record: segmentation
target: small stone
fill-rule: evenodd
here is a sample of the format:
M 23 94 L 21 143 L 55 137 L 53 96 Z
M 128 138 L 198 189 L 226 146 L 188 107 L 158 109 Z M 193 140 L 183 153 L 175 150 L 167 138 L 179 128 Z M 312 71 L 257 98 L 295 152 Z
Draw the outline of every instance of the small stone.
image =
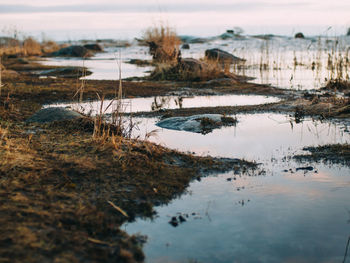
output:
M 180 222 L 183 223 L 181 222 L 186 222 L 186 219 L 181 215 L 178 217 Z

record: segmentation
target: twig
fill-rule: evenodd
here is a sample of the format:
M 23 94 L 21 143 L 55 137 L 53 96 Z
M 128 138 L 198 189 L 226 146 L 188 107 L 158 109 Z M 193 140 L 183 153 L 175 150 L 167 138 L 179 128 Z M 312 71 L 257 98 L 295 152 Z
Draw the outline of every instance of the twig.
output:
M 109 201 L 108 202 L 109 204 L 123 215 L 126 217 L 129 217 L 126 212 L 119 207 L 114 204 L 113 202 Z
M 108 243 L 97 239 L 91 238 L 89 237 L 87 240 L 93 243 L 103 245 L 111 246 L 112 245 Z

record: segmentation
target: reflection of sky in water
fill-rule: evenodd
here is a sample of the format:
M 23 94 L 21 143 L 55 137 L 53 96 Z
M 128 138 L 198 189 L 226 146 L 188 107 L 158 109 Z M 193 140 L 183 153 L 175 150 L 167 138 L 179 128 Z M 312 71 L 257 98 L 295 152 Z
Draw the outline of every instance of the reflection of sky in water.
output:
M 152 222 L 145 220 L 139 220 L 134 224 L 125 225 L 128 233 L 140 233 L 148 236 L 148 242 L 144 248 L 146 255 L 146 262 L 184 262 L 188 259 L 196 259 L 200 262 L 333 262 L 342 259 L 347 238 L 350 230 L 347 222 L 348 218 L 350 181 L 348 177 L 350 170 L 343 168 L 333 170 L 318 164 L 318 172 L 327 173 L 333 178 L 330 182 L 326 183 L 313 180 L 319 174 L 310 174 L 305 177 L 302 173 L 287 175 L 275 172 L 273 177 L 269 174 L 265 177 L 245 177 L 239 178 L 233 183 L 225 180 L 233 174 L 228 174 L 205 178 L 200 182 L 193 182 L 187 191 L 191 192 L 173 201 L 168 206 L 157 207 L 158 217 Z M 196 219 L 192 216 L 184 223 L 175 228 L 168 223 L 170 216 L 176 216 L 177 212 L 192 214 L 194 211 L 200 218 Z M 237 186 L 246 186 L 243 190 L 237 191 Z M 331 190 L 339 185 L 344 185 L 336 191 Z M 244 205 L 240 204 L 244 199 Z
M 215 39 L 203 44 L 190 44 L 191 48 L 188 50 L 182 50 L 182 56 L 187 57 L 202 58 L 206 49 L 213 48 L 218 48 L 222 49 L 247 60 L 244 67 L 233 66 L 232 71 L 240 75 L 250 76 L 255 78 L 254 82 L 264 84 L 270 84 L 281 88 L 294 89 L 316 89 L 321 87 L 326 83 L 326 79 L 335 78 L 341 75 L 344 79 L 348 77 L 348 71 L 350 64 L 346 65 L 346 56 L 350 60 L 348 48 L 350 43 L 350 37 L 339 37 L 337 46 L 334 38 L 322 38 L 296 39 L 284 37 L 274 37 L 269 40 L 265 40 L 252 37 L 247 37 L 246 39 L 234 40 L 227 40 Z M 84 65 L 94 73 L 86 78 L 90 79 L 119 79 L 117 64 L 113 53 L 121 51 L 122 62 L 132 59 L 151 59 L 147 48 L 133 45 L 131 47 L 123 48 L 108 48 L 106 53 L 99 53 L 93 58 L 85 61 Z M 135 76 L 145 76 L 153 67 L 139 67 L 126 63 L 122 63 L 122 77 L 125 78 Z M 83 61 L 79 59 L 72 59 L 50 58 L 43 64 L 52 65 L 64 65 L 83 66 Z M 329 70 L 328 63 L 329 55 L 331 55 L 332 63 L 336 64 L 336 60 L 342 58 L 344 62 L 342 70 Z
M 331 166 L 319 164 L 311 164 L 316 170 L 310 172 L 296 171 L 297 167 L 310 164 L 298 164 L 291 160 L 281 161 L 282 157 L 295 152 L 305 146 L 350 141 L 350 134 L 343 132 L 344 126 L 307 120 L 302 124 L 294 124 L 293 130 L 288 122 L 289 117 L 277 114 L 258 114 L 254 115 L 238 115 L 239 122 L 236 127 L 223 128 L 206 135 L 160 129 L 152 141 L 161 143 L 171 148 L 216 156 L 239 157 L 262 161 L 267 172 L 265 176 L 234 175 L 232 172 L 204 178 L 199 182 L 192 182 L 187 193 L 166 206 L 157 207 L 158 216 L 153 220 L 139 220 L 135 223 L 124 225 L 129 234 L 138 232 L 149 237 L 144 249 L 147 262 L 188 262 L 188 258 L 203 262 L 334 262 L 342 259 L 350 228 L 347 222 L 349 207 L 350 169 L 339 166 Z M 167 222 L 178 213 L 189 214 L 187 221 L 174 228 Z M 141 130 L 158 128 L 154 125 L 155 119 L 139 119 Z M 228 182 L 228 178 L 237 178 Z
M 122 102 L 123 112 L 149 112 L 154 110 L 165 109 L 191 108 L 204 107 L 229 106 L 254 105 L 277 102 L 279 99 L 275 97 L 258 96 L 250 95 L 216 95 L 214 96 L 196 96 L 192 97 L 178 96 L 163 96 L 144 98 L 123 99 Z M 67 103 L 49 105 L 47 106 L 65 107 L 69 106 L 71 108 L 86 113 L 90 113 L 93 115 L 99 112 L 101 105 L 101 101 L 95 101 L 91 102 L 66 104 Z M 108 107 L 112 100 L 105 100 L 103 106 L 103 112 L 107 114 L 112 112 L 113 107 Z M 117 105 L 117 100 L 112 105 Z
M 152 141 L 162 144 L 168 147 L 185 151 L 195 152 L 200 155 L 211 155 L 225 157 L 246 158 L 249 160 L 264 161 L 268 161 L 273 157 L 280 158 L 296 150 L 300 149 L 304 146 L 316 145 L 322 145 L 332 143 L 341 143 L 350 142 L 350 134 L 344 132 L 345 126 L 315 121 L 308 119 L 298 124 L 294 123 L 292 128 L 290 121 L 293 118 L 280 114 L 249 114 L 247 115 L 237 115 L 238 121 L 237 127 L 226 127 L 217 129 L 210 133 L 205 135 L 174 130 L 162 129 L 155 125 L 156 119 L 134 119 L 141 121 L 139 125 L 141 139 L 146 131 L 158 130 L 157 135 L 151 138 Z
M 122 78 L 142 76 L 146 75 L 146 72 L 152 70 L 152 67 L 139 67 L 135 65 L 124 62 L 137 58 L 150 59 L 148 52 L 144 47 L 139 47 L 133 46 L 126 48 L 108 48 L 102 53 L 98 53 L 92 58 L 84 60 L 75 58 L 48 58 L 44 61 L 42 63 L 46 65 L 59 66 L 78 66 L 80 67 L 85 66 L 94 73 L 86 77 L 86 79 L 105 79 L 114 80 L 119 79 L 119 74 L 118 63 L 115 57 L 119 58 L 119 50 L 121 54 L 122 63 L 121 67 L 122 73 Z

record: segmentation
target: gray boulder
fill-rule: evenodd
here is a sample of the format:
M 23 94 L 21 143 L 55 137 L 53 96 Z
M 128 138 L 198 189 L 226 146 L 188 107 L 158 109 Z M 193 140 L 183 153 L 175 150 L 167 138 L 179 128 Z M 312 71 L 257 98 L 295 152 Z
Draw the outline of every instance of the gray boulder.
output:
M 299 32 L 297 33 L 296 33 L 294 37 L 297 38 L 304 39 L 305 37 L 303 33 Z
M 159 121 L 156 125 L 162 128 L 171 129 L 171 130 L 188 131 L 190 132 L 206 134 L 214 130 L 223 126 L 230 126 L 234 125 L 238 122 L 235 118 L 229 117 L 219 114 L 199 114 L 201 115 L 196 115 L 185 117 L 173 117 L 169 118 Z
M 40 110 L 33 115 L 28 119 L 27 118 L 27 122 L 32 123 L 30 122 L 44 123 L 57 121 L 70 120 L 80 118 L 84 117 L 83 116 L 77 112 L 65 108 L 59 107 L 54 107 L 50 108 L 45 108 Z
M 205 63 L 199 60 L 191 58 L 184 58 L 179 61 L 177 66 L 178 66 L 180 70 L 195 72 L 198 72 L 207 69 L 208 65 Z
M 103 50 L 103 48 L 98 44 L 85 44 L 84 47 L 89 50 L 97 52 L 102 52 Z
M 245 59 L 240 58 L 233 55 L 227 52 L 217 48 L 213 48 L 215 49 L 209 49 L 205 51 L 205 57 L 210 60 L 214 60 L 220 62 L 220 63 L 231 64 L 235 64 L 240 63 L 245 61 Z
M 66 47 L 59 50 L 50 54 L 53 56 L 58 56 L 75 57 L 87 57 L 91 56 L 91 54 L 88 49 L 83 46 L 74 45 L 67 47 Z

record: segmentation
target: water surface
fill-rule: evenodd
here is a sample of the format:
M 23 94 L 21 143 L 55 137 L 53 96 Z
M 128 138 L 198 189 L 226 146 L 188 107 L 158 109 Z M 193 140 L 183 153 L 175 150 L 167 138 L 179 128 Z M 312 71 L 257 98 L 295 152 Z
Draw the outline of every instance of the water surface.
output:
M 243 158 L 260 161 L 267 174 L 250 173 L 246 174 L 238 174 L 234 172 L 213 175 L 191 183 L 185 194 L 166 205 L 156 208 L 157 217 L 152 220 L 139 218 L 135 223 L 124 224 L 125 230 L 130 234 L 148 235 L 148 240 L 144 247 L 147 262 L 340 262 L 344 255 L 346 242 L 350 232 L 350 169 L 344 166 L 309 163 L 296 163 L 289 157 L 296 153 L 300 153 L 303 146 L 320 145 L 331 143 L 350 143 L 350 135 L 345 124 L 315 121 L 309 118 L 300 123 L 296 124 L 291 116 L 279 114 L 248 114 L 237 116 L 239 122 L 236 127 L 226 127 L 205 135 L 157 128 L 159 132 L 151 140 L 171 148 L 194 152 L 198 155 L 205 155 Z M 135 135 L 156 129 L 156 119 L 144 119 L 140 118 L 140 132 L 135 131 Z M 175 227 L 168 223 L 172 218 L 181 215 L 187 220 Z M 296 169 L 307 166 L 313 167 L 311 171 Z

